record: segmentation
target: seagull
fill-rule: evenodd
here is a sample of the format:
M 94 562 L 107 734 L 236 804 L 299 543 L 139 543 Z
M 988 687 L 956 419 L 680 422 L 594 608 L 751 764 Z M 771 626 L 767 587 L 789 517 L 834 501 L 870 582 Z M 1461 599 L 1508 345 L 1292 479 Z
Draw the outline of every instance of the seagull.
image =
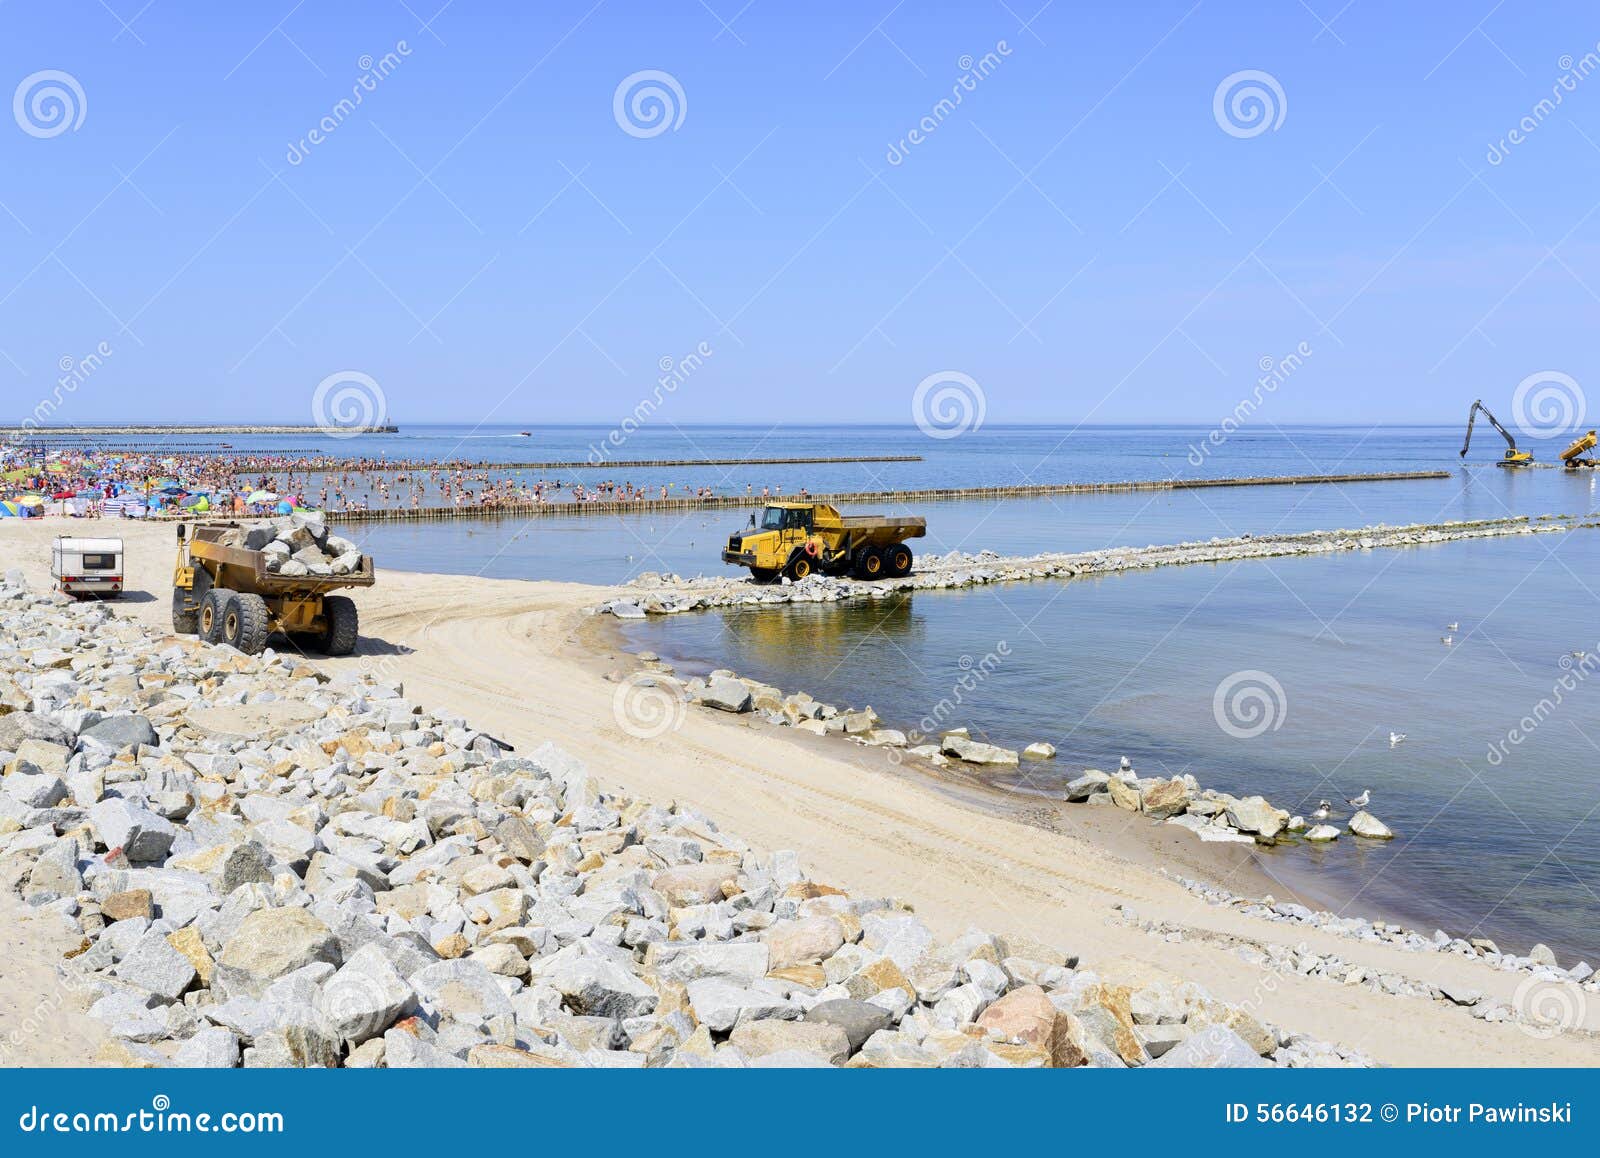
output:
M 1331 809 L 1331 802 L 1324 800 L 1320 800 L 1317 810 L 1312 813 L 1311 818 L 1315 821 L 1321 822 L 1327 820 L 1330 815 Z
M 1350 806 L 1358 809 L 1365 808 L 1370 801 L 1370 789 L 1364 789 L 1359 796 L 1346 800 Z
M 1457 622 L 1453 622 L 1446 625 L 1446 631 L 1454 632 L 1459 629 L 1459 624 Z
M 1392 748 L 1397 746 L 1407 738 L 1407 734 L 1391 731 L 1389 734 L 1389 743 Z
M 1441 643 L 1447 646 L 1452 646 L 1454 641 L 1452 635 L 1446 635 L 1441 638 Z
M 1134 768 L 1129 757 L 1123 756 L 1120 759 L 1120 764 L 1119 766 L 1121 771 L 1130 771 Z

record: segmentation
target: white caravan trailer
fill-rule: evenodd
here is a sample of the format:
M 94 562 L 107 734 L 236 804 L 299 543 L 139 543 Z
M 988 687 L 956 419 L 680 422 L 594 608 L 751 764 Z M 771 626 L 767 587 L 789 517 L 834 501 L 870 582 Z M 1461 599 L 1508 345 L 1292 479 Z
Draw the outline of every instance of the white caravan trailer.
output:
M 80 538 L 63 536 L 55 539 L 53 544 L 51 574 L 59 589 L 65 593 L 77 596 L 95 595 L 114 598 L 122 593 L 124 582 L 124 546 L 121 538 Z

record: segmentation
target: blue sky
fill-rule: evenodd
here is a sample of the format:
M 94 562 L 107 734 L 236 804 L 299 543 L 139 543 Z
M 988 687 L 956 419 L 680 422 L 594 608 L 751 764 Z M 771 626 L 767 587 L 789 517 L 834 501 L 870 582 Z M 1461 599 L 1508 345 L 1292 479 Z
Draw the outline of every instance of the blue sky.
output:
M 312 392 L 330 373 L 356 369 L 379 383 L 393 421 L 613 422 L 655 391 L 661 360 L 712 351 L 670 399 L 672 421 L 909 420 L 912 392 L 928 374 L 956 370 L 980 385 L 989 422 L 1215 420 L 1253 392 L 1262 361 L 1311 350 L 1271 399 L 1273 421 L 1456 421 L 1475 396 L 1502 410 L 1527 375 L 1556 369 L 1581 385 L 1600 377 L 1593 338 L 1600 315 L 1600 74 L 1572 78 L 1600 38 L 1593 6 L 1347 3 L 999 3 L 641 3 L 509 4 L 400 0 L 330 4 L 10 1 L 0 8 L 0 90 L 46 69 L 68 73 L 82 92 L 81 124 L 0 118 L 0 394 L 9 419 L 52 390 L 61 365 L 109 348 L 60 420 L 308 419 Z M 668 73 L 683 94 L 674 128 L 625 130 L 613 114 L 618 84 L 643 69 Z M 1218 85 L 1243 69 L 1270 74 L 1282 121 L 1224 129 L 1213 112 Z M 336 108 L 387 53 L 394 62 L 352 110 Z M 952 109 L 938 105 L 988 53 L 992 62 Z M 1491 163 L 1488 153 L 1527 117 L 1534 126 Z M 1560 105 L 1535 111 L 1567 75 Z M 336 127 L 299 150 L 324 117 Z M 903 148 L 923 117 L 936 127 Z

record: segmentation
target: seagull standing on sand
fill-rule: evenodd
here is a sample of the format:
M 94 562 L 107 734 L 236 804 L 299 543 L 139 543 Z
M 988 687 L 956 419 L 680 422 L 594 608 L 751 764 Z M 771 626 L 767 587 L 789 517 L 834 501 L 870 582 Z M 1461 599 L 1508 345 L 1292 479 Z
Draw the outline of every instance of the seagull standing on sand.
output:
M 1391 748 L 1396 747 L 1406 739 L 1407 735 L 1403 733 L 1399 733 L 1392 731 L 1389 734 L 1389 744 Z
M 1361 809 L 1366 807 L 1370 801 L 1370 789 L 1364 789 L 1360 795 L 1346 801 L 1353 808 Z

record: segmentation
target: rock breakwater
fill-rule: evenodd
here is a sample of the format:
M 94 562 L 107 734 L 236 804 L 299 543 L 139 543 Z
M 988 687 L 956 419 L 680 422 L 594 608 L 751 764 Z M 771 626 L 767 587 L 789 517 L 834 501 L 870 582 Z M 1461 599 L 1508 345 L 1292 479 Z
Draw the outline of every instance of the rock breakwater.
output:
M 758 608 L 797 603 L 818 603 L 881 598 L 900 592 L 958 589 L 997 583 L 1094 576 L 1161 567 L 1422 546 L 1481 539 L 1561 532 L 1596 525 L 1565 516 L 1519 517 L 1500 519 L 1344 529 L 1256 537 L 1249 535 L 1163 545 L 1005 557 L 988 550 L 971 555 L 959 551 L 919 558 L 912 574 L 898 579 L 865 581 L 814 574 L 799 582 L 759 585 L 749 578 L 721 576 L 690 578 L 648 572 L 637 577 L 626 594 L 596 607 L 595 612 L 630 618 L 724 608 Z

